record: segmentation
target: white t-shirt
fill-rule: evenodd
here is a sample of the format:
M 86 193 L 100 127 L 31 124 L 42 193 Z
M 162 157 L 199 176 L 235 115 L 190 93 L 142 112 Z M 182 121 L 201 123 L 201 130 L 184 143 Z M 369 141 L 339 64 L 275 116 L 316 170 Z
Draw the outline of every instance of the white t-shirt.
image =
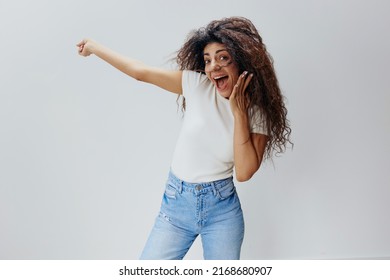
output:
M 207 182 L 228 178 L 233 174 L 234 161 L 233 146 L 234 119 L 228 99 L 226 99 L 217 92 L 213 83 L 208 79 L 206 75 L 192 71 L 183 71 L 182 78 L 182 86 L 183 92 L 186 102 L 186 109 L 180 134 L 176 146 L 171 166 L 171 171 L 179 178 L 185 181 L 194 183 Z M 259 123 L 261 116 L 259 111 L 251 120 L 250 125 L 251 133 L 267 134 L 264 121 L 260 122 L 263 125 L 253 125 L 253 123 Z

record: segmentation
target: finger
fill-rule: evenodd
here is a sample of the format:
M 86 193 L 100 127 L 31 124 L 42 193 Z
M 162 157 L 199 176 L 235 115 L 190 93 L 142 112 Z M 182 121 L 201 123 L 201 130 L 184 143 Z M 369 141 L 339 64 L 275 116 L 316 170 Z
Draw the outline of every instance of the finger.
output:
M 236 97 L 238 86 L 237 82 L 236 84 L 233 88 L 232 92 L 229 99 L 233 99 L 236 98 Z
M 248 77 L 247 77 L 243 86 L 243 92 L 245 92 L 248 86 L 254 75 L 253 74 L 252 72 L 249 76 L 248 74 Z
M 244 71 L 240 76 L 238 81 L 237 83 L 236 100 L 238 107 L 244 110 L 247 108 L 247 95 L 246 90 L 249 84 L 253 77 L 253 74 L 250 74 L 246 71 Z
M 245 83 L 245 77 L 247 73 L 245 70 L 239 77 L 237 82 L 236 85 L 236 94 L 237 98 L 241 97 L 243 94 L 243 86 Z
M 85 40 L 83 40 L 76 45 L 77 46 L 79 47 L 85 44 Z
M 243 84 L 243 79 L 245 75 L 245 72 L 239 76 L 235 86 L 234 88 L 235 88 L 237 92 L 239 92 L 241 88 L 242 82 Z
M 78 51 L 80 55 L 83 55 L 84 46 L 82 46 L 84 45 L 80 46 Z

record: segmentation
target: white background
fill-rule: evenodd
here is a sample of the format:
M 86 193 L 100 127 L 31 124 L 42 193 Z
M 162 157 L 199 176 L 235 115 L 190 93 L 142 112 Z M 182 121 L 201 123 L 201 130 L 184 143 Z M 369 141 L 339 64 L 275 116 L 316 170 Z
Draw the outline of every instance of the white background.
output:
M 388 66 L 390 62 L 389 2 L 377 0 L 371 1 L 304 1 L 232 1 L 228 0 L 98 1 L 0 0 L 0 259 L 138 259 L 158 210 L 175 143 L 180 129 L 181 113 L 177 111 L 176 97 L 153 86 L 136 82 L 94 57 L 84 58 L 77 55 L 76 43 L 85 37 L 90 37 L 122 53 L 156 66 L 176 67 L 170 60 L 181 46 L 190 30 L 206 25 L 211 20 L 236 15 L 250 18 L 258 28 L 274 60 L 281 87 L 286 98 L 295 146 L 272 163 L 265 163 L 251 181 L 237 184 L 246 220 L 246 234 L 242 250 L 242 259 L 283 259 L 390 258 L 389 198 L 390 194 L 389 150 L 390 136 L 390 87 Z M 197 240 L 186 259 L 202 259 L 201 243 Z

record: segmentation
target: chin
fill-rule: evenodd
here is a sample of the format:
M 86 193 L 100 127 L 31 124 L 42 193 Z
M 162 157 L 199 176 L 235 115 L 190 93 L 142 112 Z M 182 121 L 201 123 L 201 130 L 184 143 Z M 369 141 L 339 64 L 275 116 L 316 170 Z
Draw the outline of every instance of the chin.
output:
M 227 99 L 229 99 L 231 94 L 230 92 L 224 91 L 217 91 L 221 96 Z
M 222 91 L 218 91 L 217 89 L 217 92 L 223 97 L 227 99 L 229 99 L 231 95 L 232 90 L 230 89 L 226 89 Z

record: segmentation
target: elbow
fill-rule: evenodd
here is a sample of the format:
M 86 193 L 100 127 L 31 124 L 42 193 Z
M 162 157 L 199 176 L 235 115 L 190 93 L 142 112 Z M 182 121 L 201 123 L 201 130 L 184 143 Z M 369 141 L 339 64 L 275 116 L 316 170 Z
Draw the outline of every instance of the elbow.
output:
M 128 75 L 131 76 L 138 81 L 144 82 L 146 78 L 145 79 L 146 75 L 146 71 L 142 69 L 136 69 L 134 72 L 134 73 Z
M 252 176 L 249 176 L 237 175 L 236 178 L 238 182 L 245 182 L 249 180 L 249 178 L 250 180 Z
M 239 182 L 245 182 L 251 179 L 253 175 L 256 172 L 236 172 L 236 180 Z
M 260 166 L 260 164 L 258 164 L 258 166 L 252 168 L 246 169 L 237 169 L 236 167 L 236 180 L 239 182 L 245 182 L 251 179 L 255 173 L 259 170 Z
M 122 71 L 129 76 L 135 79 L 135 80 L 144 82 L 146 80 L 149 73 L 147 68 L 143 63 L 139 62 L 132 62 L 134 63 L 129 63 L 125 65 Z

